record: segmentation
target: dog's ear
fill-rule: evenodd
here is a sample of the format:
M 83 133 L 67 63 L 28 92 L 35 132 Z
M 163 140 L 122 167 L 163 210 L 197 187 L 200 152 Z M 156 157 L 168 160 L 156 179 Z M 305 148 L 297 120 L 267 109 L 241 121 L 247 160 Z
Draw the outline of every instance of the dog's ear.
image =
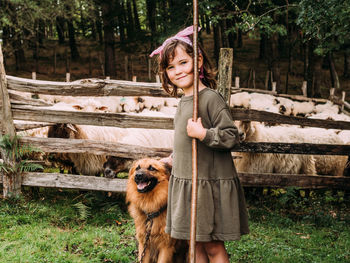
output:
M 172 165 L 167 162 L 162 162 L 165 169 L 167 175 L 170 176 L 171 174 L 172 169 Z

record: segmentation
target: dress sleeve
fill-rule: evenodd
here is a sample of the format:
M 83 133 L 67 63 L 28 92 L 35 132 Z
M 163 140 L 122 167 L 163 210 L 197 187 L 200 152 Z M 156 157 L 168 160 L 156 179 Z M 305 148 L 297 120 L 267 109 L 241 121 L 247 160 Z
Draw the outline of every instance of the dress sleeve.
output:
M 234 124 L 231 114 L 228 108 L 224 107 L 217 113 L 213 121 L 213 127 L 207 129 L 206 135 L 202 142 L 209 147 L 213 148 L 226 150 L 230 149 L 235 145 L 239 143 L 238 130 Z

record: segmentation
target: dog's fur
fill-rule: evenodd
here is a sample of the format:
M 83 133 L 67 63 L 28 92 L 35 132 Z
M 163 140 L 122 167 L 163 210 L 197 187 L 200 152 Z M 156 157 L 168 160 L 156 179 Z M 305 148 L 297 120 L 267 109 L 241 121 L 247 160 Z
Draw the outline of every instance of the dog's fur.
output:
M 128 204 L 129 212 L 134 219 L 138 244 L 138 250 L 139 254 L 138 259 L 140 263 L 144 249 L 146 234 L 146 224 L 147 214 L 157 212 L 167 205 L 168 185 L 171 168 L 169 165 L 154 159 L 143 159 L 135 161 L 130 170 L 126 194 L 126 200 Z M 146 246 L 145 254 L 142 260 L 143 263 L 157 262 L 162 263 L 181 262 L 185 262 L 187 242 L 173 239 L 165 232 L 166 214 L 166 209 L 153 219 L 153 224 L 148 244 Z

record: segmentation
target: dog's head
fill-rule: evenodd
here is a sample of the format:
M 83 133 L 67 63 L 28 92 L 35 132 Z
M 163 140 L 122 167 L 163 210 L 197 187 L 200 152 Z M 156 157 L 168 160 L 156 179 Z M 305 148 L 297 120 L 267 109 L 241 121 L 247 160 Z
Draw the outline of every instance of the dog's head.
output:
M 151 192 L 159 183 L 170 180 L 169 179 L 171 171 L 171 167 L 166 163 L 153 159 L 145 158 L 147 159 L 142 159 L 134 162 L 130 170 L 129 175 L 129 184 L 136 184 L 137 192 L 142 193 L 146 193 Z

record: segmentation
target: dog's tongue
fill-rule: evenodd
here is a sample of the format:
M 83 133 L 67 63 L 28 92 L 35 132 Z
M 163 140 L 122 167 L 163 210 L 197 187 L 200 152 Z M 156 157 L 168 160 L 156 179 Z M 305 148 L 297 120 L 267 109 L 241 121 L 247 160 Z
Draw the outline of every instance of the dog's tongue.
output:
M 144 182 L 143 183 L 139 183 L 137 186 L 137 187 L 139 190 L 143 190 L 148 184 Z

